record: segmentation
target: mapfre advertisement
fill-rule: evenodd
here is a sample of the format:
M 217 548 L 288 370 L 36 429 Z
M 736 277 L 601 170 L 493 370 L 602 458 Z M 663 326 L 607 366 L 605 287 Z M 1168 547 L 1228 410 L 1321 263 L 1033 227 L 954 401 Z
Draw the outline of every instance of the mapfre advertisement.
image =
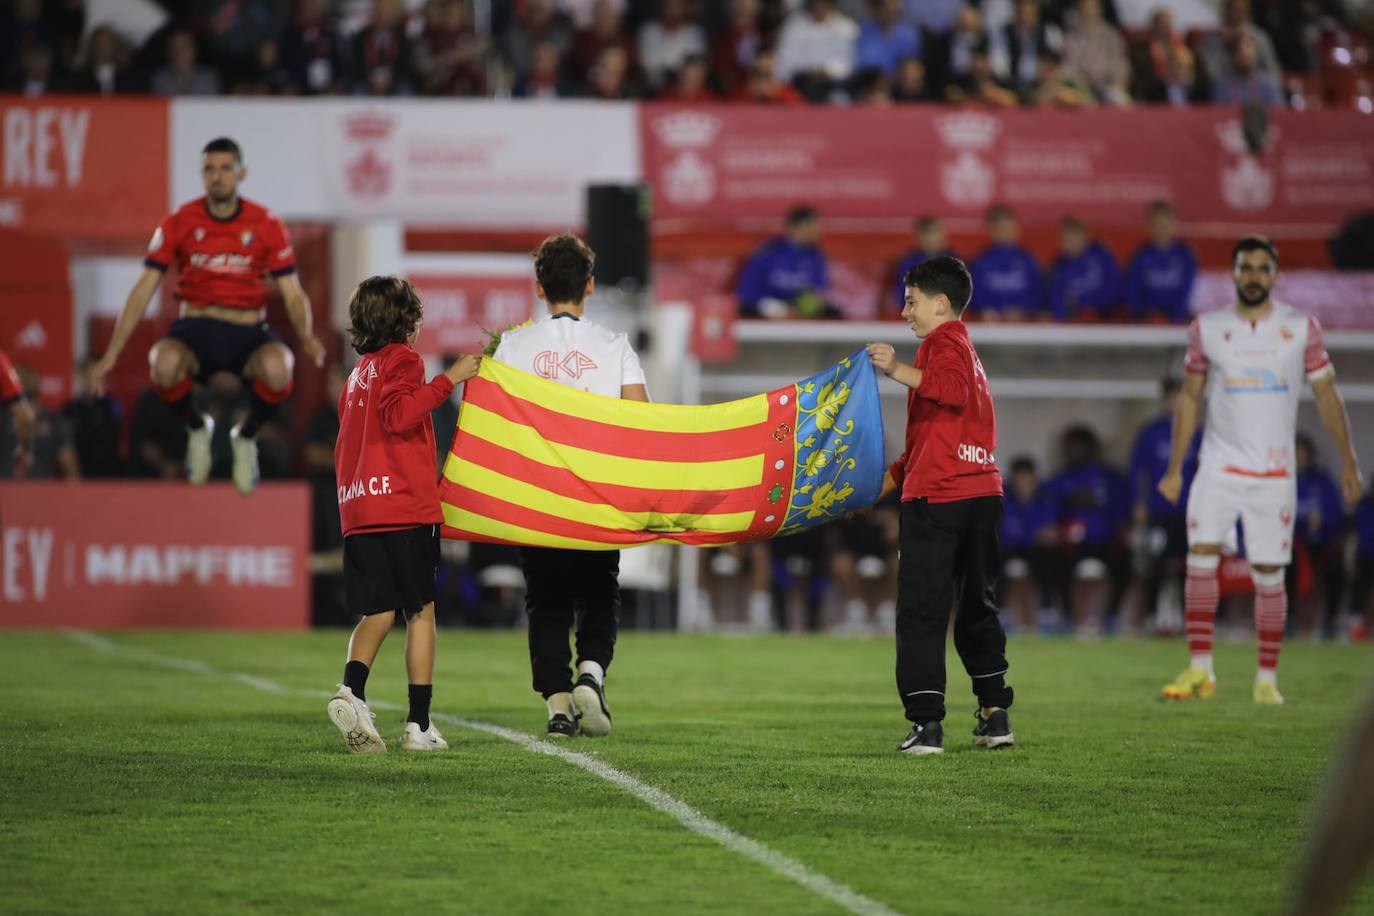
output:
M 0 226 L 32 233 L 74 239 L 148 238 L 166 212 L 168 200 L 168 103 L 160 99 L 104 99 L 73 96 L 48 96 L 31 99 L 5 95 L 0 98 Z
M 655 189 L 655 220 L 701 221 L 779 219 L 791 205 L 805 201 L 830 216 L 905 219 L 925 213 L 978 218 L 992 202 L 1010 203 L 1029 221 L 1052 222 L 1072 212 L 1094 223 L 1137 223 L 1148 201 L 1174 200 L 1182 218 L 1249 226 L 1334 225 L 1374 205 L 1374 120 L 1339 112 L 1273 112 L 1265 135 L 1247 143 L 1239 109 L 1127 110 L 1003 112 L 942 108 L 753 108 L 651 104 L 641 106 L 645 174 Z
M 247 499 L 226 482 L 197 487 L 179 483 L 137 482 L 104 484 L 18 483 L 0 483 L 0 626 L 121 628 L 148 627 L 299 629 L 309 625 L 309 491 L 302 483 L 265 484 Z

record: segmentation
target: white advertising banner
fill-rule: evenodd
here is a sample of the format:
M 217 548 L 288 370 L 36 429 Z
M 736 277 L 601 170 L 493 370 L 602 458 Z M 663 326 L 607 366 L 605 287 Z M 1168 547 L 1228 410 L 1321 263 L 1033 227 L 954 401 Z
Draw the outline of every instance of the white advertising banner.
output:
M 333 99 L 292 100 L 176 99 L 171 110 L 171 199 L 180 202 L 203 194 L 199 174 L 199 153 L 207 140 L 227 135 L 241 144 L 249 174 L 242 192 L 290 220 L 398 219 L 410 224 L 495 227 L 578 227 L 585 222 L 585 188 L 592 183 L 638 183 L 642 172 L 636 108 L 626 103 Z

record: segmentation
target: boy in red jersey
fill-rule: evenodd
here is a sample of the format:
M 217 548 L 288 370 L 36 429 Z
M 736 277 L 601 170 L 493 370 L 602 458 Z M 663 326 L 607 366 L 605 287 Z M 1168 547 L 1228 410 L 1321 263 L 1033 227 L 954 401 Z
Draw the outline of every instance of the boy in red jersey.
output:
M 269 273 L 276 283 L 305 356 L 322 367 L 325 350 L 313 333 L 310 303 L 296 276 L 294 254 L 285 226 L 274 213 L 238 195 L 237 188 L 246 175 L 239 146 L 229 138 L 218 138 L 207 144 L 202 153 L 202 174 L 206 195 L 183 205 L 163 220 L 152 237 L 141 273 L 115 326 L 108 350 L 91 371 L 98 392 L 144 313 L 165 272 L 175 263 L 179 273 L 175 295 L 181 311 L 166 337 L 156 342 L 149 354 L 151 380 L 156 393 L 188 426 L 187 467 L 190 482 L 201 484 L 210 476 L 213 421 L 193 409 L 193 384 L 223 370 L 239 376 L 251 387 L 249 416 L 231 432 L 234 483 L 243 495 L 252 492 L 258 479 L 256 434 L 292 391 L 293 354 L 265 322 L 266 290 L 261 278 Z
M 445 750 L 448 746 L 429 718 L 435 645 L 434 596 L 441 512 L 435 461 L 436 451 L 430 412 L 451 395 L 455 385 L 478 374 L 480 357 L 463 356 L 442 374 L 425 384 L 423 359 L 413 348 L 423 317 L 423 304 L 411 283 L 397 277 L 373 276 L 359 284 L 349 303 L 351 341 L 361 357 L 340 397 L 335 459 L 338 500 L 343 533 L 346 602 L 350 613 L 364 615 L 350 638 L 343 683 L 328 704 L 329 715 L 354 753 L 386 751 L 365 700 L 365 686 L 372 663 L 399 610 L 407 621 L 406 655 L 410 707 L 401 744 L 402 750 Z
M 1002 480 L 994 459 L 996 439 L 995 416 L 987 379 L 961 317 L 971 297 L 972 279 L 962 260 L 948 256 L 934 258 L 912 269 L 905 277 L 906 299 L 903 316 L 922 342 L 913 365 L 900 364 L 890 343 L 868 344 L 871 362 L 891 378 L 910 388 L 905 452 L 892 464 L 882 495 L 900 487 L 902 500 L 896 625 L 897 683 L 912 729 L 897 749 L 912 754 L 942 753 L 945 708 L 945 638 L 950 611 L 958 596 L 954 635 L 956 649 L 970 677 L 979 705 L 973 739 L 976 745 L 992 749 L 1014 745 L 1007 712 L 1014 694 L 1006 682 L 1005 636 L 995 603 L 1002 507 Z

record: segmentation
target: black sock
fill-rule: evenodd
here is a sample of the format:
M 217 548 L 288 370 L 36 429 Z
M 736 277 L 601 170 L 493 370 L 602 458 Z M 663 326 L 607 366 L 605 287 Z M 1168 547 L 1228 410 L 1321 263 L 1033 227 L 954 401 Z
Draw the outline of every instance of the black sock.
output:
M 188 391 L 186 395 L 175 401 L 168 401 L 164 402 L 169 410 L 189 429 L 198 430 L 204 426 L 203 416 L 194 407 L 192 393 Z
M 267 402 L 260 397 L 254 390 L 250 395 L 250 407 L 246 418 L 239 428 L 239 437 L 244 438 L 252 438 L 256 436 L 264 424 L 277 412 L 279 405 Z
M 370 670 L 368 665 L 360 661 L 351 660 L 346 663 L 343 679 L 344 686 L 348 687 L 357 698 L 365 702 L 365 688 Z
M 429 684 L 422 685 L 410 684 L 408 693 L 409 697 L 409 713 L 406 721 L 416 723 L 422 731 L 427 731 L 430 726 L 430 708 L 433 686 Z

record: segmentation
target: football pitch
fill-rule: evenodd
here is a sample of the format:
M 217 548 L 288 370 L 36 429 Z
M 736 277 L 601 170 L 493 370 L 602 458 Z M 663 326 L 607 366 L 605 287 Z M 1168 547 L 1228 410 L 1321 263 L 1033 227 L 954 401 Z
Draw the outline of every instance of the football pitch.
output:
M 1288 706 L 1257 709 L 1250 700 L 1254 644 L 1221 645 L 1216 656 L 1221 695 L 1208 704 L 1166 705 L 1155 697 L 1187 654 L 1179 642 L 1014 640 L 1009 648 L 1017 749 L 993 753 L 971 747 L 974 701 L 953 655 L 945 755 L 916 758 L 894 752 L 905 731 L 893 685 L 890 641 L 793 637 L 743 638 L 624 634 L 607 685 L 616 731 L 608 740 L 578 739 L 551 753 L 542 739 L 543 704 L 530 689 L 523 633 L 441 632 L 435 698 L 436 719 L 454 749 L 447 754 L 350 756 L 324 710 L 339 675 L 346 632 L 275 634 L 152 632 L 94 634 L 12 631 L 0 634 L 0 864 L 3 913 L 296 913 L 317 912 L 588 913 L 1277 913 L 1282 911 L 1332 753 L 1370 686 L 1371 647 L 1290 644 L 1279 669 Z M 385 646 L 367 691 L 375 706 L 405 700 L 400 631 Z M 404 714 L 390 707 L 377 715 L 382 734 L 395 746 Z M 1374 912 L 1374 890 L 1368 884 L 1349 912 Z

